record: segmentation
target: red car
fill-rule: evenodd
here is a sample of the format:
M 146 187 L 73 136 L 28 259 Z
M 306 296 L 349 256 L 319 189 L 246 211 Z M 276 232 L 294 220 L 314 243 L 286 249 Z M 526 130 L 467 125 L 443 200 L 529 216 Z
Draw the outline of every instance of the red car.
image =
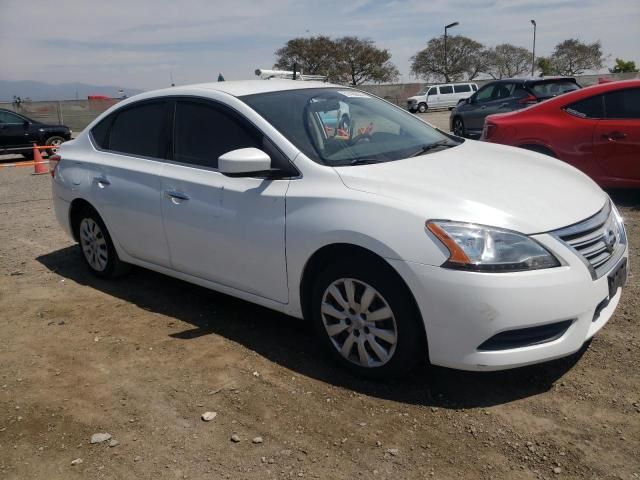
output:
M 549 155 L 564 161 L 583 171 L 603 187 L 616 188 L 629 188 L 640 187 L 640 79 L 599 84 L 562 95 L 519 111 L 493 115 L 486 118 L 481 140 L 520 147 Z

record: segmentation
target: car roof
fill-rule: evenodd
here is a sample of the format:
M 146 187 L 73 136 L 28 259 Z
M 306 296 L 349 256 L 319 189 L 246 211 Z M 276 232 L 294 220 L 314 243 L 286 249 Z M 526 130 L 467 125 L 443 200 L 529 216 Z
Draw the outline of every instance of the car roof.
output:
M 285 79 L 272 79 L 268 80 L 253 80 L 231 81 L 203 83 L 169 88 L 147 92 L 143 95 L 155 96 L 162 95 L 176 95 L 195 94 L 214 91 L 225 93 L 236 97 L 253 94 L 305 89 L 320 88 L 350 88 L 348 87 L 317 81 L 287 80 Z

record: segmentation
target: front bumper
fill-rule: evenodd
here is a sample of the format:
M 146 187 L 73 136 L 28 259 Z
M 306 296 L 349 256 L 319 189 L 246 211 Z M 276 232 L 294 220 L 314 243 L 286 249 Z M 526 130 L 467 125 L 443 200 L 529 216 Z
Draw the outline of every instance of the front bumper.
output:
M 533 236 L 561 259 L 563 265 L 557 268 L 511 273 L 484 273 L 461 271 L 397 260 L 389 260 L 407 282 L 414 295 L 423 318 L 427 335 L 431 364 L 466 370 L 486 371 L 507 369 L 546 361 L 566 356 L 578 351 L 584 343 L 602 328 L 612 316 L 621 296 L 622 289 L 609 299 L 608 273 L 593 281 L 590 272 L 578 256 L 560 241 L 548 234 Z M 496 351 L 478 350 L 479 346 L 495 335 L 505 331 L 546 325 L 571 319 L 571 325 L 560 337 L 544 343 Z M 628 246 L 619 262 L 628 260 Z

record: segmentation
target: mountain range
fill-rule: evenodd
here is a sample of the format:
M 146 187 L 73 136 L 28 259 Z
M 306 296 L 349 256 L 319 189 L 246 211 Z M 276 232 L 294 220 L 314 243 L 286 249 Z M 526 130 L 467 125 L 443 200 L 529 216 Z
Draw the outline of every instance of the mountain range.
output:
M 129 88 L 116 86 L 101 86 L 75 82 L 74 83 L 52 84 L 37 81 L 23 80 L 14 81 L 4 80 L 0 80 L 0 102 L 12 102 L 14 95 L 24 99 L 29 98 L 34 101 L 51 100 L 63 100 L 86 99 L 88 95 L 104 95 L 110 97 L 118 97 L 122 95 L 121 88 L 126 96 L 131 96 L 142 92 L 143 90 Z

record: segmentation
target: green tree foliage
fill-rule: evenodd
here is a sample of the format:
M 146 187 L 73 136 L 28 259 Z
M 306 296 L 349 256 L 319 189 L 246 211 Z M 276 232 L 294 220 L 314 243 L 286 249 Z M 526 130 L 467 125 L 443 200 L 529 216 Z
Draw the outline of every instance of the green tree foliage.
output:
M 298 69 L 306 74 L 327 75 L 331 81 L 359 85 L 366 82 L 389 82 L 395 80 L 399 73 L 394 64 L 390 61 L 391 55 L 386 49 L 377 48 L 372 40 L 349 36 L 335 39 L 325 36 L 317 36 L 308 38 L 297 38 L 289 40 L 286 45 L 275 52 L 276 58 L 275 68 L 287 70 L 292 70 L 294 62 L 298 65 Z
M 411 70 L 413 74 L 426 80 L 445 81 L 460 81 L 466 78 L 470 80 L 474 79 L 482 72 L 486 70 L 489 59 L 487 52 L 482 44 L 464 36 L 447 36 L 447 60 L 445 69 L 444 48 L 444 36 L 436 37 L 429 40 L 426 47 L 415 54 L 411 59 Z
M 536 63 L 536 67 L 540 72 L 540 76 L 546 76 L 553 75 L 554 71 L 551 59 L 547 57 L 538 57 Z
M 377 48 L 372 40 L 350 36 L 346 36 L 335 40 L 336 47 L 337 67 L 334 74 L 334 80 L 343 83 L 348 83 L 352 85 L 359 85 L 368 81 L 372 81 L 377 83 L 394 81 L 399 75 L 398 69 L 390 62 L 391 54 L 385 49 Z
M 285 46 L 277 50 L 275 53 L 277 59 L 274 68 L 285 70 L 292 70 L 294 63 L 298 65 L 298 70 L 302 70 L 305 74 L 320 75 L 329 75 L 335 66 L 335 44 L 328 36 L 317 36 L 306 38 L 295 38 L 288 41 Z
M 488 60 L 484 73 L 488 74 L 493 78 L 499 79 L 504 78 L 511 78 L 519 76 L 531 71 L 531 63 L 532 55 L 530 51 L 524 48 L 505 43 L 492 48 L 487 52 Z
M 556 45 L 554 50 L 550 57 L 553 74 L 572 76 L 581 74 L 588 70 L 598 70 L 603 68 L 605 58 L 603 55 L 600 41 L 589 44 L 584 43 L 576 39 L 567 39 Z
M 626 73 L 639 72 L 634 61 L 626 61 L 617 57 L 615 60 L 616 63 L 614 67 L 608 70 L 611 73 Z

